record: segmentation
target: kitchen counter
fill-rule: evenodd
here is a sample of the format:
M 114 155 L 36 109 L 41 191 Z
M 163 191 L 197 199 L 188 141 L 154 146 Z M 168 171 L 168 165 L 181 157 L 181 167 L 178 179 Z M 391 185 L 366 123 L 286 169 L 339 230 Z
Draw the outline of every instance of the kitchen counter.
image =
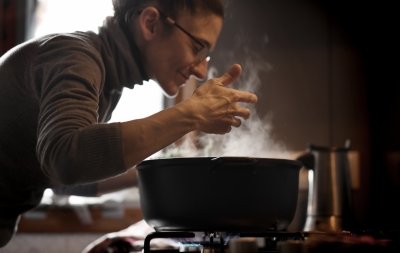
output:
M 0 250 L 1 253 L 79 253 L 88 245 L 103 235 L 104 234 L 90 233 L 18 233 L 9 244 L 2 248 Z
M 121 230 L 142 219 L 142 214 L 140 208 L 130 208 L 118 206 L 110 207 L 102 205 L 89 205 L 85 206 L 66 207 L 48 206 L 40 206 L 39 208 L 24 214 L 21 218 L 18 232 L 25 233 L 67 233 L 74 232 L 107 233 Z

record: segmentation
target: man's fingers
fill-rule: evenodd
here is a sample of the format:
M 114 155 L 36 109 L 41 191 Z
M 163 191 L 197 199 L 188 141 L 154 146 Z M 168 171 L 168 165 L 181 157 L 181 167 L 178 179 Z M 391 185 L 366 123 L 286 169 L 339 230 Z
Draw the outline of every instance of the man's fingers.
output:
M 243 91 L 237 91 L 238 93 L 236 97 L 234 102 L 240 102 L 251 103 L 255 104 L 258 100 L 258 97 L 254 94 L 249 92 Z
M 217 78 L 217 84 L 221 84 L 224 86 L 226 86 L 230 84 L 237 79 L 240 75 L 242 71 L 242 69 L 240 65 L 238 64 L 233 64 L 228 71 L 224 73 L 221 77 Z

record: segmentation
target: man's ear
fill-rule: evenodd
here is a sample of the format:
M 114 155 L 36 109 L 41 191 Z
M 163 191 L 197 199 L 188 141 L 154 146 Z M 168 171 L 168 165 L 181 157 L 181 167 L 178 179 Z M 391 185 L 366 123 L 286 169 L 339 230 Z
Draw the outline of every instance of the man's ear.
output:
M 139 25 L 141 32 L 142 30 L 142 35 L 144 40 L 150 40 L 155 36 L 157 29 L 157 24 L 159 20 L 160 22 L 160 15 L 159 11 L 155 8 L 151 6 L 149 6 L 142 10 L 139 17 Z

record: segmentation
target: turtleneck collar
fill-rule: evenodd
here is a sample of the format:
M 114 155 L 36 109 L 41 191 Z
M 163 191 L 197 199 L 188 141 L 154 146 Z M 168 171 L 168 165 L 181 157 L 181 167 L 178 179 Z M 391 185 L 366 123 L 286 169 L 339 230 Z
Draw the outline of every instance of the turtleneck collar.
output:
M 103 42 L 103 46 L 102 53 L 104 58 L 108 76 L 107 79 L 115 84 L 114 82 L 118 82 L 118 84 L 129 88 L 133 88 L 135 84 L 143 84 L 143 81 L 148 81 L 149 79 L 148 75 L 145 70 L 142 61 L 141 55 L 135 42 L 126 28 L 120 26 L 114 17 L 107 17 L 104 22 L 103 26 L 99 27 L 99 35 Z

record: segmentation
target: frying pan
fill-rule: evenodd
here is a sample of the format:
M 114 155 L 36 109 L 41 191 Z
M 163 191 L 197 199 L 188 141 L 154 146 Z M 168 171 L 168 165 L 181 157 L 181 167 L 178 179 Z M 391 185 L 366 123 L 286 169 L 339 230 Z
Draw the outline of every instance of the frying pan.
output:
M 186 158 L 172 158 L 148 160 L 142 162 L 137 167 L 139 185 L 140 203 L 145 221 L 157 231 L 250 231 L 286 230 L 293 217 L 296 210 L 299 179 L 299 171 L 303 164 L 299 161 L 282 159 L 245 157 L 188 157 Z

